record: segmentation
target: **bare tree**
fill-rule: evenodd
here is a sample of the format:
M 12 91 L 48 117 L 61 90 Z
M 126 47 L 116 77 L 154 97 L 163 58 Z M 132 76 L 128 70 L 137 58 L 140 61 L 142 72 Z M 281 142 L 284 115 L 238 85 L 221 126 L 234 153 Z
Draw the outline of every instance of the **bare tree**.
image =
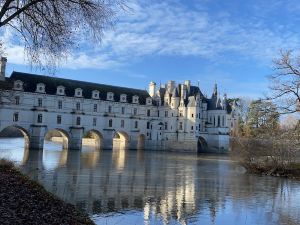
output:
M 0 0 L 0 28 L 11 27 L 18 33 L 23 41 L 28 58 L 31 63 L 41 66 L 55 65 L 64 57 L 76 46 L 79 40 L 83 39 L 100 42 L 101 41 L 104 29 L 112 25 L 114 16 L 117 9 L 124 6 L 121 0 Z
M 293 57 L 291 49 L 287 51 L 280 51 L 280 58 L 273 61 L 274 64 L 275 74 L 271 75 L 269 78 L 271 82 L 270 88 L 271 92 L 271 96 L 267 98 L 271 100 L 277 105 L 278 109 L 280 109 L 281 113 L 292 113 L 300 111 L 299 105 L 300 101 L 300 94 L 299 90 L 300 86 L 300 56 Z

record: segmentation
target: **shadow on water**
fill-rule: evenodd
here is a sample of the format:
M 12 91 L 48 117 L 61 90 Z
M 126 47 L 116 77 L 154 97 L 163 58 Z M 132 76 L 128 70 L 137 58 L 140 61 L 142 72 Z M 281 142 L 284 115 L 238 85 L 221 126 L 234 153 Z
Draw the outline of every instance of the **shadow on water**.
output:
M 279 178 L 257 176 L 246 174 L 243 168 L 225 156 L 184 154 L 157 152 L 132 151 L 119 148 L 111 150 L 96 150 L 91 147 L 86 147 L 81 151 L 73 151 L 63 150 L 55 144 L 48 142 L 44 151 L 22 150 L 19 143 L 20 139 L 0 139 L 0 155 L 16 160 L 24 172 L 42 184 L 48 190 L 66 201 L 74 204 L 80 209 L 89 213 L 97 224 L 231 224 L 300 224 L 300 182 Z

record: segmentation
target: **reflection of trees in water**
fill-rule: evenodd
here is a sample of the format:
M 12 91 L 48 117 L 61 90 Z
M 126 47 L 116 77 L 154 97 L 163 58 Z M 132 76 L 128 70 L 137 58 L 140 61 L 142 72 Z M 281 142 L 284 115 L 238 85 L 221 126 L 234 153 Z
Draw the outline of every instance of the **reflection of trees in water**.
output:
M 63 199 L 75 204 L 80 208 L 90 213 L 96 214 L 134 209 L 144 212 L 144 219 L 149 220 L 151 214 L 159 214 L 166 223 L 172 219 L 176 219 L 183 224 L 194 215 L 209 212 L 212 222 L 229 204 L 237 214 L 244 215 L 243 211 L 249 207 L 254 207 L 278 213 L 283 218 L 291 218 L 288 214 L 296 212 L 283 211 L 282 207 L 288 198 L 292 198 L 292 192 L 286 180 L 267 177 L 262 178 L 240 173 L 235 170 L 236 165 L 220 160 L 196 160 L 194 156 L 148 152 L 128 151 L 124 150 L 123 155 L 119 152 L 105 151 L 90 152 L 68 151 L 66 165 L 57 167 L 54 171 L 40 174 L 37 170 L 32 170 L 29 174 L 39 181 L 50 191 L 56 194 Z M 37 151 L 27 156 L 27 163 L 24 168 L 41 167 Z M 60 157 L 67 157 L 64 153 Z M 280 190 L 286 190 L 283 194 Z M 37 160 L 29 160 L 34 158 Z

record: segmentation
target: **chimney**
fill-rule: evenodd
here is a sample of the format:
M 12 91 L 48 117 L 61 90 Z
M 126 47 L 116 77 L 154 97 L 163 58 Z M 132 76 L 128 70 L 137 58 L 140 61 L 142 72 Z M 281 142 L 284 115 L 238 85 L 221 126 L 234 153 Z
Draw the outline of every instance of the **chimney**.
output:
M 190 92 L 190 88 L 191 82 L 190 80 L 185 80 L 184 83 L 186 86 L 188 92 Z
M 151 81 L 149 85 L 149 94 L 152 98 L 155 94 L 156 88 L 156 83 L 152 81 Z
M 5 81 L 5 74 L 7 59 L 6 57 L 1 57 L 1 59 L 0 64 L 1 62 L 0 69 L 0 81 Z

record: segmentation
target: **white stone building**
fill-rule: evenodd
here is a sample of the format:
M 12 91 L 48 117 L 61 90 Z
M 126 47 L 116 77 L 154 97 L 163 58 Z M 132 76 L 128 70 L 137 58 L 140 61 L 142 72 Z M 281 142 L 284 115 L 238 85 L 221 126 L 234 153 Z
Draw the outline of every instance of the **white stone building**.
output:
M 26 146 L 32 149 L 42 149 L 45 137 L 48 132 L 54 130 L 58 131 L 63 138 L 63 147 L 71 149 L 81 149 L 83 137 L 87 135 L 94 138 L 97 146 L 104 149 L 111 149 L 117 144 L 132 149 L 166 150 L 200 152 L 205 151 L 226 151 L 229 146 L 229 134 L 234 125 L 236 120 L 234 105 L 229 104 L 225 94 L 221 100 L 218 93 L 216 84 L 211 98 L 205 97 L 198 87 L 191 85 L 190 81 L 186 81 L 182 84 L 177 84 L 173 81 L 169 81 L 166 85 L 157 88 L 154 82 L 149 83 L 149 91 L 100 84 L 18 72 L 13 72 L 10 77 L 5 77 L 6 58 L 2 58 L 0 76 L 0 131 L 11 126 L 18 128 L 25 136 Z

